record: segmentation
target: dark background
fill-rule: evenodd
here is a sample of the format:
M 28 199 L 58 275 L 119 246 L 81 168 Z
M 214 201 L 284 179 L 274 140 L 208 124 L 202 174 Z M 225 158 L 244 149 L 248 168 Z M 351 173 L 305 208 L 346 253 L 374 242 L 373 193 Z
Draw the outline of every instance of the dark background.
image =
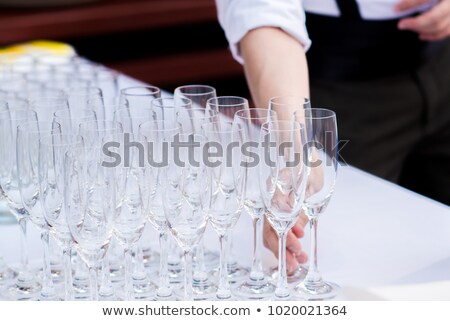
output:
M 31 40 L 44 39 L 61 41 L 72 45 L 80 55 L 94 61 L 99 62 L 133 77 L 168 90 L 172 90 L 179 85 L 190 84 L 208 84 L 216 87 L 219 95 L 230 95 L 249 96 L 243 73 L 242 67 L 232 59 L 224 34 L 217 21 L 216 10 L 214 0 L 101 0 L 89 4 L 51 7 L 27 8 L 0 7 L 0 47 Z

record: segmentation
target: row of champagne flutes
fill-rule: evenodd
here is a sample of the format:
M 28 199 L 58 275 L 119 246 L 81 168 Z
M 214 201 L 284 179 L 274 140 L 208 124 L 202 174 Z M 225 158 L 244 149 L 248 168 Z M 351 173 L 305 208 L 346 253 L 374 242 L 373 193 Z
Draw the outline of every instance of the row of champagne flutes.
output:
M 285 268 L 282 263 L 277 290 L 264 273 L 259 258 L 258 239 L 261 235 L 260 224 L 265 213 L 283 242 L 283 236 L 298 216 L 303 203 L 302 196 L 307 180 L 307 166 L 298 166 L 288 170 L 279 169 L 279 161 L 274 166 L 249 166 L 244 169 L 232 162 L 231 170 L 227 167 L 211 170 L 206 167 L 168 167 L 172 170 L 139 165 L 140 155 L 128 155 L 131 165 L 120 164 L 112 169 L 97 165 L 104 155 L 98 153 L 106 138 L 125 145 L 123 133 L 127 133 L 134 142 L 152 142 L 157 145 L 180 134 L 179 138 L 196 139 L 200 145 L 210 141 L 242 144 L 246 141 L 260 142 L 262 131 L 276 142 L 296 141 L 288 157 L 302 154 L 306 136 L 315 128 L 320 128 L 313 138 L 324 139 L 323 130 L 336 135 L 335 118 L 331 112 L 311 109 L 315 116 L 302 115 L 297 123 L 276 120 L 276 110 L 294 104 L 293 98 L 280 98 L 272 100 L 271 109 L 249 109 L 247 100 L 237 97 L 216 97 L 212 88 L 205 86 L 188 86 L 177 89 L 174 99 L 159 98 L 159 89 L 152 87 L 137 87 L 123 90 L 119 107 L 115 112 L 113 121 L 104 121 L 104 116 L 97 117 L 96 111 L 103 109 L 96 99 L 84 99 L 87 108 L 57 108 L 53 114 L 53 121 L 26 122 L 22 131 L 35 133 L 26 138 L 27 142 L 35 140 L 24 154 L 37 155 L 37 159 L 29 160 L 23 171 L 35 175 L 34 179 L 18 177 L 19 198 L 28 193 L 32 204 L 43 204 L 43 224 L 47 226 L 69 253 L 75 242 L 79 254 L 92 269 L 92 298 L 96 298 L 96 270 L 113 234 L 120 241 L 126 252 L 124 299 L 133 299 L 130 274 L 130 249 L 139 240 L 147 218 L 160 234 L 161 248 L 160 280 L 155 297 L 162 299 L 175 298 L 167 274 L 167 231 L 171 232 L 185 253 L 186 267 L 184 293 L 185 298 L 216 291 L 205 290 L 205 282 L 196 292 L 192 289 L 190 253 L 201 237 L 208 220 L 219 234 L 222 245 L 221 271 L 216 296 L 224 300 L 231 297 L 227 274 L 227 235 L 244 208 L 254 220 L 256 249 L 251 273 L 246 281 L 235 286 L 233 292 L 238 298 L 261 299 L 271 297 L 275 291 L 276 298 L 285 298 L 291 293 L 287 290 Z M 320 209 L 325 207 L 334 186 L 335 160 L 328 151 L 309 153 L 331 163 L 331 171 L 324 167 L 313 168 L 310 173 L 319 172 L 324 182 L 316 184 L 314 199 L 311 204 Z M 82 219 L 76 217 L 74 225 L 87 227 L 81 232 L 71 228 L 67 216 L 71 207 L 71 185 L 73 181 L 78 182 L 74 192 L 76 200 L 89 199 L 84 205 L 87 209 L 72 212 L 77 213 L 93 212 Z M 14 136 L 14 126 L 35 116 L 18 109 L 9 109 L 8 114 L 10 141 L 18 144 L 21 130 Z M 331 290 L 330 285 L 321 283 L 316 270 L 310 268 L 307 291 L 322 296 Z M 262 180 L 250 179 L 267 173 L 284 178 L 276 188 L 269 184 L 260 184 Z M 57 159 L 65 165 L 50 170 L 50 179 L 42 173 L 46 154 L 55 168 Z M 93 227 L 100 226 L 99 213 L 105 213 L 103 234 L 94 237 Z M 50 195 L 49 204 L 57 209 L 47 214 L 45 195 Z M 82 190 L 89 190 L 89 196 L 82 195 L 79 186 L 91 186 Z M 24 207 L 24 216 L 39 217 Z M 17 147 L 17 162 L 25 148 Z M 299 111 L 305 107 L 305 102 L 296 101 Z M 51 215 L 56 215 L 62 225 L 52 222 Z M 302 126 L 309 128 L 303 135 L 297 136 Z M 98 205 L 98 199 L 117 200 Z M 18 207 L 26 204 L 27 200 L 17 200 Z M 67 168 L 72 168 L 74 179 L 66 180 L 71 173 Z M 305 118 L 318 125 L 308 127 Z M 289 204 L 289 216 L 284 207 L 278 205 Z M 316 214 L 309 214 L 312 223 L 316 220 Z M 51 119 L 51 113 L 40 118 L 46 120 Z M 92 166 L 98 169 L 94 171 L 82 170 Z M 99 198 L 97 190 L 108 193 Z M 259 155 L 262 150 L 257 146 L 254 150 Z M 267 182 L 274 181 L 274 177 L 268 175 Z M 283 263 L 283 251 L 280 251 L 280 262 Z M 62 189 L 70 191 L 58 196 Z M 66 291 L 67 299 L 71 298 L 70 291 Z M 66 287 L 70 288 L 71 281 L 67 280 Z M 59 185 L 55 176 L 59 171 Z M 35 131 L 25 126 L 37 127 Z M 171 223 L 171 213 L 176 217 Z M 95 176 L 88 178 L 86 172 Z M 300 198 L 291 199 L 292 194 Z M 46 138 L 52 142 L 46 145 Z M 95 238 L 85 240 L 89 235 Z M 74 201 L 73 207 L 80 205 Z M 245 156 L 237 155 L 238 160 Z M 33 107 L 36 112 L 41 108 Z M 82 223 L 87 218 L 87 225 Z

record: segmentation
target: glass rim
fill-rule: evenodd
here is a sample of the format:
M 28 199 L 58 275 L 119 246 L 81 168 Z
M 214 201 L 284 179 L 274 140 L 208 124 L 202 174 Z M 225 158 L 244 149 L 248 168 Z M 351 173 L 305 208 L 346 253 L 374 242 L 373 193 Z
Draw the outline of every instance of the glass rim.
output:
M 153 99 L 151 102 L 151 107 L 166 108 L 180 108 L 188 106 L 192 106 L 192 100 L 184 97 L 174 98 L 176 97 L 160 97 Z M 164 105 L 163 101 L 169 101 L 173 102 L 173 105 L 167 106 Z M 177 106 L 177 103 L 180 99 L 184 101 L 180 106 Z M 159 105 L 156 105 L 157 101 L 163 103 Z
M 306 115 L 305 113 L 305 118 L 308 119 L 323 119 L 332 118 L 336 118 L 336 113 L 332 110 L 324 108 L 311 108 L 310 107 L 309 112 L 319 111 L 329 115 L 318 116 Z M 295 114 L 297 111 L 294 113 Z
M 244 128 L 239 124 L 235 124 L 231 121 L 213 121 L 215 122 L 206 123 L 201 125 L 201 127 L 205 130 L 206 130 L 205 127 L 209 127 L 215 124 L 224 124 L 231 125 L 231 129 L 229 130 L 221 130 L 223 129 L 217 130 L 207 130 L 208 132 L 215 133 L 227 133 L 240 132 L 244 132 Z M 237 128 L 234 126 L 239 126 L 239 128 Z
M 269 105 L 272 103 L 278 105 L 292 105 L 297 104 L 296 102 L 290 103 L 275 102 L 277 101 L 275 100 L 282 99 L 298 99 L 303 100 L 302 104 L 309 103 L 311 103 L 311 99 L 303 96 L 289 95 L 283 95 L 281 96 L 276 96 L 269 99 Z
M 66 119 L 72 120 L 73 119 L 81 119 L 88 118 L 91 116 L 87 115 L 76 117 L 74 117 L 69 113 L 73 112 L 69 109 L 71 108 L 62 108 L 64 109 L 59 109 L 54 112 L 53 115 L 56 118 L 67 120 Z M 93 114 L 96 118 L 97 115 L 96 112 L 92 109 L 79 109 L 81 110 L 77 110 L 77 112 L 90 112 L 92 117 Z M 67 112 L 70 114 L 68 115 L 62 116 L 58 116 L 57 113 L 61 113 L 63 112 Z
M 150 86 L 133 86 L 121 89 L 119 94 L 126 96 L 137 96 L 135 97 L 144 96 L 153 96 L 154 94 L 161 93 L 161 89 L 155 86 L 152 86 L 148 85 Z M 132 91 L 134 90 L 149 90 L 148 92 L 144 93 L 137 93 L 129 92 L 127 91 Z
M 216 93 L 216 89 L 213 87 L 208 85 L 204 85 L 198 84 L 199 85 L 193 84 L 195 85 L 185 85 L 177 87 L 174 92 L 175 94 L 178 92 L 183 95 L 196 96 L 200 96 L 209 94 L 214 93 Z M 202 93 L 188 93 L 180 91 L 183 89 L 188 89 L 189 88 L 198 88 L 207 89 L 210 91 L 206 91 Z
M 48 134 L 44 135 L 39 138 L 39 143 L 46 146 L 51 146 L 49 145 L 56 146 L 69 146 L 73 144 L 75 144 L 83 140 L 82 136 L 75 134 L 53 133 L 55 134 Z M 51 143 L 45 140 L 49 138 L 54 138 L 52 137 L 69 137 L 76 138 L 72 141 L 70 141 L 66 143 L 59 143 L 55 144 L 52 139 Z
M 30 133 L 39 133 L 42 131 L 38 129 L 37 130 L 29 129 L 25 129 L 31 124 L 37 124 L 38 126 L 41 124 L 51 124 L 52 126 L 51 130 L 56 129 L 52 127 L 55 125 L 57 129 L 58 128 L 61 129 L 61 125 L 59 122 L 53 121 L 49 121 L 29 120 L 17 126 L 17 130 L 20 131 L 26 131 Z
M 273 131 L 278 132 L 293 132 L 299 130 L 305 129 L 305 125 L 301 123 L 296 121 L 291 121 L 283 120 L 279 121 L 278 120 L 274 121 L 270 121 L 264 122 L 261 126 L 261 130 Z M 294 125 L 297 127 L 298 124 L 298 128 L 284 129 L 275 128 L 271 129 L 267 128 L 268 125 L 272 123 L 273 124 L 285 123 Z
M 141 131 L 151 132 L 166 131 L 175 130 L 180 129 L 180 126 L 176 126 L 176 127 L 171 126 L 170 128 L 159 129 L 147 128 L 149 129 L 144 129 L 142 128 L 148 124 L 162 123 L 161 124 L 167 123 L 163 120 L 148 120 L 138 125 L 139 133 L 141 133 Z M 176 124 L 179 124 L 177 121 Z
M 203 112 L 204 114 L 204 115 L 200 117 L 192 115 L 187 115 L 187 119 L 200 118 L 200 119 L 211 118 L 219 116 L 219 112 L 216 111 L 211 109 L 199 108 L 190 108 L 185 110 L 190 111 L 196 111 Z M 184 111 L 177 111 L 176 114 L 177 117 L 181 115 L 179 114 Z M 207 116 L 206 113 L 206 112 L 211 112 L 215 114 Z M 182 114 L 181 116 L 183 116 Z
M 236 96 L 217 96 L 219 97 L 215 97 L 208 99 L 207 104 L 208 105 L 213 104 L 211 105 L 217 106 L 230 107 L 234 107 L 245 104 L 248 106 L 249 102 L 247 101 L 249 100 L 244 97 Z M 231 99 L 242 100 L 242 102 L 240 103 L 234 103 L 224 104 L 217 102 L 221 99 Z M 215 99 L 216 103 L 212 103 Z
M 274 115 L 272 116 L 277 116 L 277 115 L 276 111 L 270 110 L 272 109 L 257 107 L 259 108 L 251 108 L 238 110 L 234 115 L 234 117 L 237 117 L 241 119 L 265 119 L 267 118 L 267 114 L 265 117 L 249 117 L 241 116 L 240 114 L 243 112 L 251 112 L 252 110 L 259 111 L 263 111 L 269 114 L 269 113 Z
M 13 118 L 12 119 L 11 114 L 17 114 L 18 112 L 23 113 L 21 112 L 32 114 L 37 117 L 37 113 L 32 109 L 28 108 L 18 108 L 20 109 L 15 109 L 9 110 L 11 109 L 0 111 L 0 119 L 6 119 L 5 117 L 1 117 L 5 114 L 6 114 L 10 117 L 7 117 L 12 120 L 24 120 L 28 118 L 20 118 L 22 117 L 17 118 Z

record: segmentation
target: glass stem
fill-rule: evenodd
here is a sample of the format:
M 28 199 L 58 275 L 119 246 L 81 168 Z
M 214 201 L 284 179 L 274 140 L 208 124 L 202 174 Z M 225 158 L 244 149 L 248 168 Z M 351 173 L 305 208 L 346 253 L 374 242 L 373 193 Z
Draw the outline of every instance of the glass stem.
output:
M 109 259 L 110 251 L 108 251 L 102 261 L 101 276 L 101 282 L 99 294 L 102 297 L 112 297 L 114 294 L 114 292 L 111 285 L 110 278 L 110 268 Z
M 202 281 L 206 276 L 206 268 L 204 255 L 205 249 L 203 239 L 202 239 L 197 246 L 195 251 L 195 255 L 196 261 L 194 273 L 194 279 L 197 281 Z
M 144 258 L 142 246 L 138 243 L 135 248 L 135 270 L 133 274 L 133 278 L 136 280 L 142 280 L 146 278 L 147 274 L 144 264 Z
M 225 234 L 219 236 L 220 246 L 220 273 L 219 284 L 217 292 L 217 297 L 220 299 L 227 299 L 231 297 L 230 288 L 228 278 L 228 264 L 227 266 L 228 258 L 228 236 L 225 232 Z
M 50 254 L 49 233 L 48 229 L 43 229 L 41 233 L 41 238 L 43 246 L 43 282 L 42 295 L 45 297 L 52 297 L 55 295 L 51 272 Z
M 275 293 L 276 296 L 280 298 L 284 298 L 289 296 L 289 292 L 287 280 L 286 261 L 286 248 L 287 232 L 278 233 L 278 240 L 279 238 L 278 247 L 278 253 L 279 257 L 278 268 L 279 274 L 277 286 Z
M 184 251 L 185 270 L 184 291 L 184 296 L 186 301 L 191 301 L 193 300 L 193 296 L 192 275 L 192 256 L 190 251 Z
M 160 233 L 159 237 L 160 247 L 160 256 L 159 283 L 158 296 L 168 296 L 167 290 L 170 289 L 169 277 L 168 272 L 168 236 L 166 231 Z
M 127 301 L 129 301 L 133 299 L 132 293 L 134 292 L 133 289 L 132 270 L 133 272 L 132 256 L 132 252 L 130 248 L 125 248 L 124 250 L 125 264 L 125 272 L 124 270 L 125 276 L 125 297 Z
M 318 219 L 316 215 L 314 218 L 310 218 L 309 223 L 310 221 L 310 239 L 311 237 L 310 246 L 310 266 L 306 277 L 305 278 L 305 283 L 318 283 L 322 281 L 322 279 L 318 269 L 317 246 L 317 237 Z
M 93 301 L 97 301 L 99 300 L 98 293 L 98 268 L 95 266 L 91 267 L 89 267 L 89 271 L 91 288 L 91 300 Z
M 63 250 L 64 277 L 65 291 L 65 301 L 69 301 L 72 300 L 73 285 L 72 276 L 71 250 L 72 249 L 68 248 Z
M 253 255 L 252 266 L 250 276 L 250 281 L 258 281 L 264 279 L 264 274 L 262 270 L 261 257 L 260 259 L 261 247 L 262 225 L 263 221 L 260 216 L 252 219 L 254 236 L 253 239 Z
M 20 237 L 21 259 L 22 270 L 25 271 L 28 269 L 28 249 L 26 244 L 27 242 L 27 220 L 25 219 L 20 219 L 19 222 L 20 227 L 22 232 Z

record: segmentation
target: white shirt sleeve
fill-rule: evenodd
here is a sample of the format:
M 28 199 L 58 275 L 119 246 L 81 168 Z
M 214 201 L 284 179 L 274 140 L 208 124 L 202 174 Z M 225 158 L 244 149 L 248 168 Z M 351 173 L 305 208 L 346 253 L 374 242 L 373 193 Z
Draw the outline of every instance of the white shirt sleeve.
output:
M 305 25 L 305 14 L 301 0 L 216 0 L 219 21 L 224 31 L 230 46 L 231 51 L 236 60 L 243 64 L 243 59 L 238 50 L 238 44 L 243 37 L 251 30 L 260 27 L 279 27 L 299 41 L 307 52 L 311 44 Z

